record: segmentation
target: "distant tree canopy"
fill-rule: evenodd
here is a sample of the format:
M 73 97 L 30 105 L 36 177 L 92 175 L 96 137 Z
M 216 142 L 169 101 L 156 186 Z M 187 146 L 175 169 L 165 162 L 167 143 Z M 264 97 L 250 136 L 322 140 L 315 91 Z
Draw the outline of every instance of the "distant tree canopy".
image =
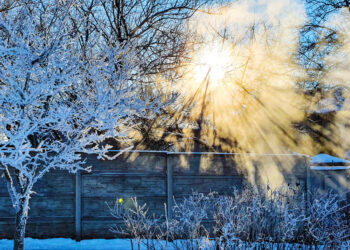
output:
M 348 109 L 347 99 L 349 98 L 349 82 L 346 78 L 350 68 L 343 70 L 341 64 L 346 67 L 349 54 L 347 47 L 349 42 L 344 27 L 350 27 L 350 20 L 347 16 L 350 12 L 350 5 L 348 0 L 326 0 L 322 1 L 314 0 L 305 0 L 305 6 L 309 19 L 307 23 L 301 28 L 301 36 L 299 52 L 300 62 L 306 70 L 307 78 L 300 82 L 300 89 L 305 93 L 305 97 L 308 101 L 305 110 L 306 112 L 304 121 L 295 125 L 301 133 L 309 135 L 312 140 L 313 150 L 310 150 L 310 154 L 314 154 L 323 152 L 344 157 L 349 147 L 348 140 L 344 138 L 348 125 L 346 121 Z M 339 55 L 342 55 L 341 60 Z
M 259 4 L 248 1 L 183 0 L 179 1 L 167 0 L 121 0 L 109 1 L 105 0 L 43 1 L 33 0 L 25 1 L 17 0 L 11 1 L 5 0 L 0 2 L 0 12 L 4 15 L 21 6 L 35 14 L 39 24 L 37 30 L 46 35 L 50 33 L 51 24 L 45 17 L 47 11 L 53 11 L 53 14 L 62 14 L 64 5 L 71 2 L 72 6 L 67 13 L 66 23 L 69 28 L 70 36 L 78 38 L 82 58 L 87 62 L 94 60 L 99 56 L 105 47 L 130 46 L 138 62 L 129 78 L 138 82 L 137 93 L 144 102 L 149 116 L 134 114 L 132 118 L 134 122 L 130 135 L 132 142 L 115 138 L 107 141 L 116 148 L 131 144 L 140 149 L 177 150 L 193 150 L 193 144 L 198 144 L 205 151 L 222 150 L 226 151 L 245 150 L 236 138 L 228 133 L 219 133 L 214 121 L 193 119 L 192 113 L 195 102 L 178 101 L 182 97 L 174 87 L 185 78 L 193 62 L 194 52 L 204 43 L 208 43 L 208 33 L 212 40 L 220 38 L 224 41 L 230 41 L 233 45 L 254 40 L 258 35 L 261 24 L 265 23 L 265 31 L 269 32 L 277 27 L 272 23 L 283 16 L 284 10 L 271 0 L 261 0 Z M 343 154 L 332 150 L 339 142 L 324 134 L 336 132 L 335 120 L 337 120 L 336 111 L 325 114 L 317 111 L 325 99 L 333 98 L 336 106 L 342 107 L 348 91 L 346 86 L 328 80 L 329 66 L 327 58 L 341 49 L 343 39 L 339 31 L 327 22 L 334 14 L 344 10 L 349 11 L 349 0 L 304 0 L 304 10 L 309 18 L 299 28 L 300 36 L 298 53 L 290 52 L 306 72 L 306 77 L 296 80 L 297 90 L 306 100 L 301 109 L 305 109 L 305 120 L 296 119 L 290 122 L 297 130 L 289 133 L 299 133 L 310 136 L 317 145 L 317 152 L 325 150 L 330 153 Z M 203 26 L 193 24 L 198 21 L 203 22 L 209 18 L 219 20 L 224 12 L 232 12 L 231 17 L 226 26 L 217 27 L 215 23 L 207 23 L 207 33 L 198 32 Z M 242 9 L 248 8 L 257 15 L 265 11 L 268 18 L 250 24 L 245 17 L 239 17 L 240 13 L 233 10 L 238 7 Z M 200 130 L 210 131 L 217 141 L 215 142 L 198 134 Z M 243 27 L 247 28 L 246 36 L 241 42 L 237 31 Z M 118 70 L 122 65 L 116 64 L 114 69 Z M 236 17 L 243 22 L 231 21 Z M 334 141 L 326 147 L 329 141 Z

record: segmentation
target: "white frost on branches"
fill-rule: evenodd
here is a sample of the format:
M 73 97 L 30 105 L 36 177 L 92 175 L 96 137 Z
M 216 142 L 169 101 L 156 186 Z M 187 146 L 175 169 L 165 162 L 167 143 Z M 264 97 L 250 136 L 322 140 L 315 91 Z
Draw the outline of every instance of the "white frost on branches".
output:
M 110 211 L 120 224 L 122 220 L 126 226 L 115 227 L 110 230 L 118 236 L 130 237 L 133 246 L 133 238 L 137 240 L 137 250 L 144 244 L 146 249 L 155 249 L 154 245 L 158 244 L 157 249 L 288 249 L 348 249 L 349 243 L 349 222 L 346 217 L 347 205 L 343 205 L 346 201 L 332 192 L 314 193 L 311 200 L 307 201 L 303 189 L 289 186 L 282 186 L 273 190 L 268 185 L 265 189 L 248 185 L 242 190 L 234 187 L 232 191 L 225 195 L 220 195 L 214 192 L 204 194 L 195 192 L 191 195 L 175 203 L 173 208 L 174 218 L 170 219 L 166 216 L 158 216 L 148 213 L 148 208 L 146 204 L 141 205 L 134 197 L 131 203 L 120 203 L 116 202 L 116 206 Z
M 5 15 L 0 14 L 0 130 L 1 137 L 0 146 L 0 170 L 7 181 L 9 193 L 17 213 L 27 205 L 34 185 L 43 175 L 53 169 L 61 169 L 73 172 L 83 168 L 84 159 L 81 153 L 94 153 L 101 157 L 105 157 L 109 146 L 104 144 L 106 138 L 124 135 L 130 124 L 130 118 L 134 113 L 142 114 L 143 105 L 140 100 L 135 98 L 135 81 L 130 81 L 132 74 L 135 80 L 135 62 L 131 46 L 112 47 L 91 45 L 92 56 L 88 59 L 82 55 L 78 42 L 78 38 L 66 23 L 67 19 L 65 14 L 71 7 L 71 3 L 64 3 L 63 13 L 58 13 L 48 7 L 44 14 L 32 13 L 25 7 Z M 40 30 L 42 24 L 41 17 L 48 24 L 44 31 Z M 23 215 L 26 216 L 26 208 Z

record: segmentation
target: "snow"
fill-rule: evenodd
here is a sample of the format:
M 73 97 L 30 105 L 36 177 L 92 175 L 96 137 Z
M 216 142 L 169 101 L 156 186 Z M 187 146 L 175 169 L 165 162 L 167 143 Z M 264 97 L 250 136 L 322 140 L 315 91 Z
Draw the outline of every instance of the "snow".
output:
M 320 113 L 325 114 L 331 112 L 339 111 L 341 109 L 341 105 L 339 104 L 335 98 L 328 98 L 320 100 L 317 104 L 316 111 L 316 113 Z
M 78 241 L 73 240 L 69 238 L 59 238 L 43 239 L 39 239 L 25 238 L 25 249 L 28 250 L 63 250 L 61 249 L 68 250 L 127 250 L 131 249 L 131 243 L 130 239 L 94 239 Z M 13 240 L 2 239 L 0 242 L 0 250 L 13 250 Z M 160 240 L 155 240 L 155 249 L 163 249 L 167 242 Z M 142 250 L 147 250 L 146 243 L 141 241 L 140 248 Z M 134 244 L 134 249 L 138 249 L 137 242 L 136 240 L 133 240 Z M 169 244 L 167 249 L 172 250 L 176 248 Z M 182 240 L 175 240 L 181 245 Z
M 350 166 L 311 166 L 310 169 L 315 170 L 346 170 L 350 169 Z
M 63 250 L 61 249 L 68 250 L 127 250 L 131 249 L 131 243 L 130 239 L 93 239 L 87 240 L 77 241 L 67 238 L 36 239 L 26 238 L 25 241 L 25 249 L 28 250 Z M 0 250 L 13 250 L 13 240 L 0 239 Z M 155 249 L 165 249 L 166 242 L 162 240 L 155 240 Z M 147 250 L 146 243 L 141 240 L 140 250 Z M 172 250 L 177 248 L 172 245 L 170 243 L 166 249 Z M 134 238 L 134 245 L 133 249 L 138 249 L 137 242 Z M 184 243 L 184 240 L 175 240 L 179 244 Z M 210 241 L 213 245 L 214 245 L 214 241 Z
M 63 238 L 43 239 L 39 239 L 25 238 L 25 250 L 37 250 L 41 249 L 60 250 L 64 249 L 67 250 L 97 250 L 95 249 L 104 250 L 124 250 L 131 249 L 130 240 L 128 239 L 113 239 L 111 240 L 103 239 L 83 240 L 79 242 L 71 239 Z M 4 239 L 0 241 L 0 250 L 13 250 L 13 240 L 8 240 Z
M 63 238 L 39 239 L 25 238 L 25 249 L 28 250 L 63 250 L 61 249 L 68 250 L 127 250 L 132 249 L 130 243 L 130 239 L 99 239 L 83 240 L 79 242 L 71 239 Z M 0 250 L 13 250 L 13 240 L 2 239 L 0 242 Z M 309 246 L 306 246 L 298 244 L 290 244 L 288 243 L 284 245 L 286 249 L 309 249 Z M 164 249 L 165 243 L 164 241 L 157 240 L 158 244 L 155 245 L 155 249 Z M 206 249 L 213 249 L 214 241 L 211 240 L 209 244 Z M 342 249 L 346 249 L 349 246 L 350 242 L 344 242 L 344 245 Z M 140 250 L 145 250 L 147 249 L 145 245 L 141 243 Z M 168 245 L 168 250 L 177 249 L 173 245 Z M 272 249 L 277 250 L 280 246 L 276 244 Z M 252 243 L 256 248 L 259 243 Z M 322 245 L 319 245 L 319 249 L 324 249 Z M 136 245 L 134 245 L 134 249 L 138 249 Z M 175 240 L 179 242 L 184 240 Z
M 313 164 L 331 163 L 343 163 L 345 164 L 350 163 L 350 161 L 339 158 L 326 154 L 321 154 L 311 157 L 310 163 Z

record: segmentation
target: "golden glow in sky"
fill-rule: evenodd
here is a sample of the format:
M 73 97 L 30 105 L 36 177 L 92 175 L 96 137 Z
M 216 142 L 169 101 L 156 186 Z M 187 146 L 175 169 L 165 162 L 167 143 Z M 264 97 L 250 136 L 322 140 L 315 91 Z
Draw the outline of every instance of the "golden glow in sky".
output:
M 198 51 L 195 56 L 193 60 L 194 70 L 194 75 L 196 80 L 202 82 L 206 80 L 210 80 L 210 88 L 215 87 L 219 85 L 234 69 L 233 54 L 230 48 L 226 43 L 222 42 L 217 42 L 205 46 Z
M 189 43 L 192 53 L 184 75 L 174 88 L 180 93 L 179 106 L 183 105 L 190 110 L 184 117 L 193 121 L 189 126 L 193 123 L 200 124 L 201 135 L 195 135 L 208 144 L 220 147 L 224 150 L 236 152 L 271 153 L 279 153 L 294 149 L 296 143 L 292 122 L 299 121 L 303 118 L 303 113 L 299 108 L 304 99 L 295 92 L 295 85 L 299 77 L 304 74 L 300 66 L 295 60 L 293 56 L 297 50 L 299 38 L 299 28 L 305 21 L 305 14 L 302 4 L 293 0 L 279 1 L 260 0 L 258 6 L 256 0 L 235 1 L 230 5 L 218 9 L 212 8 L 211 13 L 199 12 L 189 22 L 189 30 L 195 42 Z M 292 5 L 295 11 L 289 11 Z M 234 141 L 226 144 L 226 140 Z

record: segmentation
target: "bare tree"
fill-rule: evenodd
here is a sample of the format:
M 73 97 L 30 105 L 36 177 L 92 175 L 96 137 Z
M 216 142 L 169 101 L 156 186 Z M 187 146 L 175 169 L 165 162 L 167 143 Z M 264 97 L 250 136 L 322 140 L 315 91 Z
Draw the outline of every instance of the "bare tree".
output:
M 309 18 L 309 22 L 301 29 L 301 37 L 299 51 L 299 59 L 307 74 L 307 78 L 299 83 L 300 87 L 300 91 L 304 93 L 307 105 L 304 107 L 305 111 L 305 119 L 296 125 L 302 134 L 308 134 L 312 141 L 313 147 L 309 154 L 316 154 L 322 152 L 336 155 L 343 156 L 342 140 L 336 119 L 338 112 L 343 107 L 346 95 L 349 89 L 345 82 L 338 82 L 330 80 L 328 76 L 335 66 L 331 64 L 329 58 L 337 54 L 342 49 L 343 43 L 343 35 L 336 27 L 332 26 L 329 22 L 334 16 L 339 14 L 341 11 L 350 12 L 349 0 L 324 0 L 320 1 L 314 0 L 306 0 L 305 3 Z M 345 18 L 342 22 L 347 22 Z
M 151 103 L 153 108 L 157 104 L 157 113 L 152 109 L 147 109 L 152 116 L 146 117 L 134 116 L 136 126 L 134 132 L 140 136 L 135 137 L 138 147 L 145 147 L 155 149 L 165 149 L 170 147 L 172 143 L 168 143 L 163 139 L 170 134 L 180 132 L 173 123 L 163 123 L 175 114 L 169 107 L 177 97 L 168 87 L 180 78 L 182 74 L 179 69 L 187 59 L 189 46 L 184 46 L 194 41 L 185 28 L 187 21 L 203 6 L 212 2 L 221 2 L 212 0 L 181 0 L 177 1 L 167 0 L 117 0 L 113 1 L 99 0 L 79 0 L 70 15 L 70 22 L 75 31 L 79 34 L 79 41 L 84 52 L 84 57 L 94 52 L 86 51 L 90 44 L 97 40 L 104 46 L 114 46 L 118 44 L 125 44 L 132 43 L 136 52 L 136 56 L 139 62 L 137 72 L 143 75 L 137 75 L 140 84 L 138 89 L 140 98 Z M 119 143 L 115 143 L 116 148 L 120 147 Z

